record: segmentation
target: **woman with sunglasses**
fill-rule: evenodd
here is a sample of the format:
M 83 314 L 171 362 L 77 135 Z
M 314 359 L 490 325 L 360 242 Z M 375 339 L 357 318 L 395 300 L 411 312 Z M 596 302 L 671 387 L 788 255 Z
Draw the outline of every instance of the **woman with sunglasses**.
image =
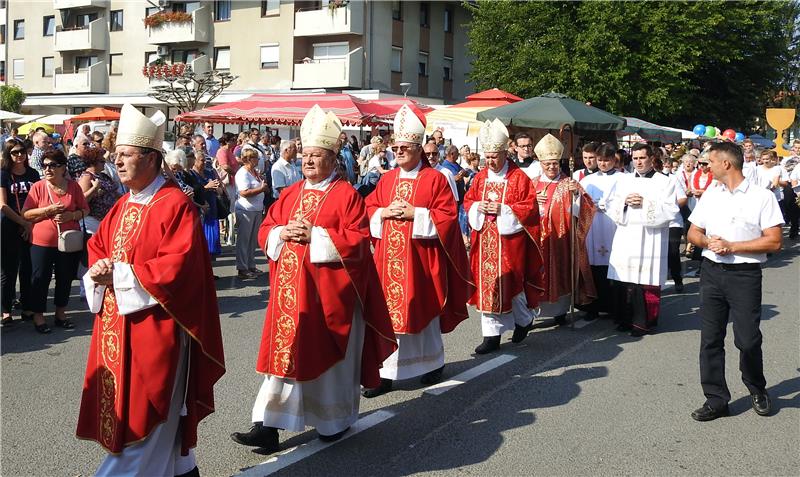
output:
M 21 215 L 21 210 L 34 183 L 39 182 L 39 173 L 29 166 L 27 153 L 23 141 L 12 138 L 5 142 L 0 170 L 0 212 L 2 212 L 2 222 L 0 229 L 2 236 L 0 267 L 2 278 L 2 326 L 11 325 L 13 319 L 11 315 L 16 292 L 16 284 L 18 274 L 20 283 L 20 301 L 23 319 L 30 319 L 32 315 L 30 305 L 31 262 L 30 257 L 30 244 L 32 225 Z
M 32 274 L 30 307 L 34 313 L 33 319 L 36 332 L 47 333 L 51 331 L 45 320 L 44 315 L 51 276 L 51 271 L 55 269 L 55 325 L 67 329 L 75 328 L 72 322 L 66 318 L 66 308 L 68 304 L 72 280 L 76 278 L 77 268 L 83 251 L 64 252 L 58 251 L 58 239 L 59 231 L 80 230 L 79 221 L 89 213 L 89 207 L 79 184 L 68 177 L 66 168 L 68 160 L 62 151 L 52 150 L 45 153 L 42 161 L 44 180 L 38 182 L 33 185 L 23 207 L 23 216 L 33 223 L 31 252 Z

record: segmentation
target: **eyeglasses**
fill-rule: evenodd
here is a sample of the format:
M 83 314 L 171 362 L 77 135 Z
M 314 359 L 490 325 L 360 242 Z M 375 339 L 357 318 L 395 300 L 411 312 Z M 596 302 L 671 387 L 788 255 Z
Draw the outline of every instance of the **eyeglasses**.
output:
M 532 143 L 527 145 L 519 145 L 516 147 L 528 149 L 532 149 L 533 147 Z
M 698 164 L 701 166 L 706 166 L 710 163 L 706 162 L 699 162 Z
M 26 154 L 24 149 L 15 149 L 10 151 L 10 154 L 17 156 Z
M 425 154 L 427 157 L 438 156 L 438 152 L 426 152 Z
M 63 166 L 62 164 L 55 163 L 49 162 L 51 163 L 43 163 L 42 167 L 44 168 L 42 169 L 55 169 L 59 168 Z
M 415 145 L 411 146 L 396 146 L 396 150 L 404 154 L 409 151 L 414 150 L 415 150 L 417 146 Z

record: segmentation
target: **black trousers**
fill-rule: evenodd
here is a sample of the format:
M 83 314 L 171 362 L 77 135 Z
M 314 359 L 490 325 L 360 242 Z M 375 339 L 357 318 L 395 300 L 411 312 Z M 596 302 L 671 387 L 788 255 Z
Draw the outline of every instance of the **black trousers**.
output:
M 701 384 L 708 405 L 717 409 L 727 404 L 731 397 L 725 378 L 725 355 L 724 342 L 729 318 L 733 322 L 734 343 L 740 352 L 739 366 L 744 384 L 751 393 L 764 392 L 766 385 L 763 369 L 761 344 L 762 336 L 759 327 L 761 315 L 762 271 L 759 264 L 725 265 L 704 259 L 700 278 L 701 316 L 701 340 L 699 357 Z
M 668 248 L 668 266 L 670 277 L 674 280 L 676 284 L 682 284 L 682 280 L 680 256 L 680 244 L 683 233 L 683 228 L 679 227 L 669 227 Z
M 798 234 L 800 223 L 800 208 L 796 203 L 796 199 L 797 195 L 794 192 L 791 186 L 788 186 L 783 189 L 784 193 L 784 198 L 780 204 L 786 223 L 790 225 L 789 235 L 791 239 L 798 236 Z
M 76 276 L 79 261 L 81 256 L 81 252 L 66 253 L 58 251 L 57 247 L 45 247 L 32 244 L 30 253 L 32 268 L 30 311 L 37 313 L 44 313 L 46 309 L 47 295 L 52 275 L 55 274 L 55 290 L 54 303 L 56 307 L 64 307 L 68 305 L 71 286 Z
M 598 265 L 592 265 L 591 269 L 594 282 L 598 296 L 593 302 L 585 306 L 585 310 L 594 313 L 611 313 L 613 308 L 612 305 L 613 301 L 612 288 L 612 280 L 607 278 L 608 270 L 608 266 Z
M 2 290 L 2 312 L 11 314 L 16 293 L 17 276 L 19 277 L 20 289 L 20 302 L 22 310 L 30 311 L 31 262 L 30 257 L 30 243 L 21 238 L 19 225 L 12 221 L 3 219 L 1 228 L 2 240 L 0 247 L 0 279 Z

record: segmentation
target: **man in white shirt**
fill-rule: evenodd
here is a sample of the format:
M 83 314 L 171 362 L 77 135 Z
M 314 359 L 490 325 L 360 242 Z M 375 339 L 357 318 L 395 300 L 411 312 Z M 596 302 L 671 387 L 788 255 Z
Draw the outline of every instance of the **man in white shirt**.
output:
M 296 160 L 297 151 L 295 141 L 285 140 L 280 144 L 281 156 L 272 167 L 271 173 L 273 192 L 273 196 L 276 200 L 280 196 L 281 190 L 293 184 L 302 178 L 294 164 Z
M 782 243 L 781 226 L 783 222 L 777 202 L 773 194 L 744 180 L 742 172 L 743 156 L 741 150 L 734 144 L 724 142 L 711 145 L 709 157 L 711 171 L 720 184 L 709 189 L 690 216 L 691 227 L 687 238 L 698 247 L 703 248 L 703 271 L 700 278 L 701 316 L 700 370 L 701 384 L 706 400 L 702 407 L 692 412 L 692 418 L 699 421 L 707 421 L 728 415 L 728 403 L 731 397 L 725 378 L 725 356 L 724 343 L 728 320 L 733 321 L 735 343 L 740 352 L 740 367 L 743 382 L 751 393 L 752 406 L 757 414 L 764 416 L 770 414 L 771 404 L 766 389 L 761 350 L 762 336 L 760 331 L 762 278 L 761 263 L 765 262 L 767 253 L 780 251 Z

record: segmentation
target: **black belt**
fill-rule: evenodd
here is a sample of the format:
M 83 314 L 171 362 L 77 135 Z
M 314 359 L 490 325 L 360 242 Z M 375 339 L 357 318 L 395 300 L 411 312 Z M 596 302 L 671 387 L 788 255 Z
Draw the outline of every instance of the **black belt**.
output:
M 760 263 L 735 263 L 733 264 L 719 263 L 704 257 L 703 261 L 705 267 L 705 263 L 706 264 L 720 268 L 727 271 L 758 270 L 762 268 Z

